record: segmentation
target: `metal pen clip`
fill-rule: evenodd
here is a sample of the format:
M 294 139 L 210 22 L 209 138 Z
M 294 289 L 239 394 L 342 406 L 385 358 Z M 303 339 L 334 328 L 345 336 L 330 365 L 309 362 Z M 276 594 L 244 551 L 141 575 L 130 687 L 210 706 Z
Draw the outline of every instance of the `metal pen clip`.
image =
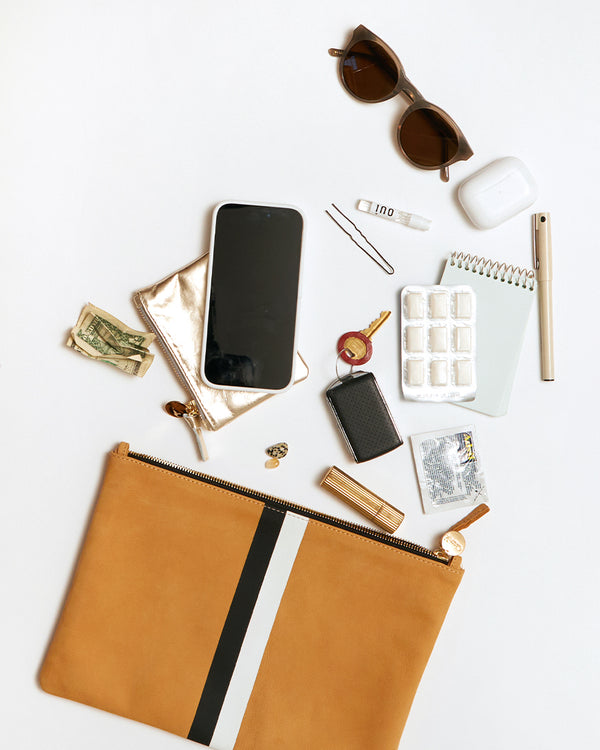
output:
M 351 219 L 342 212 L 333 202 L 331 205 L 341 216 L 345 221 L 349 223 L 362 239 L 372 250 L 367 249 L 362 243 L 353 236 L 352 230 L 347 229 L 327 210 L 324 211 L 344 233 L 372 260 L 389 275 L 394 274 L 395 270 L 393 266 L 386 260 Z
M 535 271 L 539 270 L 540 266 L 540 256 L 539 252 L 540 240 L 540 232 L 542 228 L 540 221 L 540 216 L 543 215 L 538 213 L 533 215 L 533 264 Z M 543 228 L 545 229 L 545 225 Z

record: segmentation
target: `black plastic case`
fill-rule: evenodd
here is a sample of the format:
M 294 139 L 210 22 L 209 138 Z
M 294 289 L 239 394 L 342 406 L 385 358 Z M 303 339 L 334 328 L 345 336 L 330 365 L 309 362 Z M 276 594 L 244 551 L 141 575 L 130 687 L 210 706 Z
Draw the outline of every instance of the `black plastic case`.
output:
M 355 460 L 360 463 L 382 455 L 402 445 L 403 441 L 397 430 L 374 375 L 370 372 L 358 371 L 343 377 L 328 389 L 325 394 Z

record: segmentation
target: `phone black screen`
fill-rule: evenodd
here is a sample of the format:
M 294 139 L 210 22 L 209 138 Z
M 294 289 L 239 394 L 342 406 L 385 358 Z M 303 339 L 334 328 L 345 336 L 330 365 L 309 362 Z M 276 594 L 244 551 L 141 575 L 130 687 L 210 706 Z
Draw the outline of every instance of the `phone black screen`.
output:
M 302 215 L 294 208 L 233 204 L 223 204 L 218 210 L 214 230 L 204 370 L 205 379 L 216 385 L 273 390 L 283 389 L 290 384 L 295 354 L 294 346 L 303 222 Z

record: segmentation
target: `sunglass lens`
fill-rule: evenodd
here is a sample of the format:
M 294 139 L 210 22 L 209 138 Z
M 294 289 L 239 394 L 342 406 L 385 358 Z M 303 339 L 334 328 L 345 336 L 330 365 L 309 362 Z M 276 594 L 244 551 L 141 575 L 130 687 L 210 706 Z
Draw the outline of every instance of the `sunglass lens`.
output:
M 387 52 L 377 42 L 365 41 L 359 41 L 349 49 L 343 61 L 343 79 L 349 90 L 359 99 L 370 102 L 383 99 L 391 94 L 398 81 L 398 72 L 397 65 Z
M 458 150 L 458 136 L 454 127 L 444 117 L 434 110 L 425 107 L 414 110 L 399 125 L 398 138 L 405 155 L 416 164 L 423 167 L 437 167 L 445 164 L 455 156 Z

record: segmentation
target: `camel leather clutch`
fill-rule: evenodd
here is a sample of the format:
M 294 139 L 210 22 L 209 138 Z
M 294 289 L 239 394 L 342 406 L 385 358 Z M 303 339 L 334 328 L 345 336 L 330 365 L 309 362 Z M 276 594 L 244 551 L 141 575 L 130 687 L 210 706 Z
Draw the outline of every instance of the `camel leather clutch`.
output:
M 460 557 L 442 557 L 422 546 L 237 485 L 130 451 L 125 442 L 109 455 L 104 479 L 65 604 L 39 675 L 43 690 L 166 730 L 218 750 L 396 750 L 420 679 L 449 606 L 463 574 Z

